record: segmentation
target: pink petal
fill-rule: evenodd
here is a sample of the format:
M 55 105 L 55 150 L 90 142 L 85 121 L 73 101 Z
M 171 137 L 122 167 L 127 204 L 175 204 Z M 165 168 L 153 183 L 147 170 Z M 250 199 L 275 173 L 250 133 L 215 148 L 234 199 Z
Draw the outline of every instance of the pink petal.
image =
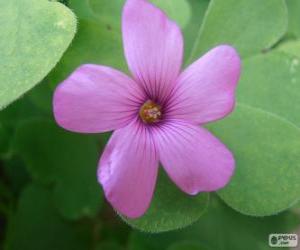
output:
M 199 192 L 214 191 L 224 187 L 229 181 L 233 173 L 235 165 L 234 159 L 232 153 L 215 137 L 209 132 L 206 129 L 180 121 L 169 121 L 155 131 L 155 140 L 158 150 L 161 163 L 172 180 L 185 192 L 193 195 Z
M 135 82 L 121 72 L 108 67 L 93 65 L 83 65 L 76 70 L 63 82 L 57 88 L 54 95 L 53 108 L 55 118 L 58 124 L 66 129 L 77 132 L 84 132 L 91 133 L 108 131 L 123 127 L 131 121 L 138 111 L 140 104 L 143 103 L 145 97 L 140 88 Z
M 201 124 L 223 118 L 233 110 L 235 103 L 235 91 L 240 75 L 240 59 L 238 54 L 234 48 L 226 45 L 221 45 L 211 50 L 206 54 L 186 69 L 179 77 L 177 89 L 169 104 L 168 115 L 173 118 L 186 120 L 197 124 Z
M 144 214 L 148 207 L 152 198 L 157 176 L 158 164 L 158 156 L 155 149 L 152 136 L 144 125 L 137 121 L 125 127 L 114 132 L 101 158 L 98 171 L 98 181 L 102 184 L 107 199 L 118 212 L 130 218 L 137 218 Z
M 123 12 L 122 28 L 123 32 L 123 39 L 126 58 L 130 69 L 135 78 L 144 88 L 150 99 L 155 100 L 159 97 L 163 99 L 166 98 L 172 89 L 179 74 L 182 62 L 183 52 L 183 40 L 181 32 L 179 28 L 174 22 L 170 21 L 164 13 L 146 0 L 127 0 Z

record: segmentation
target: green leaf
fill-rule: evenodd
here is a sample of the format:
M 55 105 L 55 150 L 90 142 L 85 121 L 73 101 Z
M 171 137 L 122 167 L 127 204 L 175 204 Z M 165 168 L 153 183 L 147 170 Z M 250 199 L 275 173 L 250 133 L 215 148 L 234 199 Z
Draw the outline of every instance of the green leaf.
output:
M 286 233 L 290 232 L 298 227 L 300 222 L 299 216 L 291 212 L 287 212 L 274 216 L 262 218 L 258 218 L 246 216 L 239 213 L 230 208 L 217 199 L 212 194 L 210 203 L 206 213 L 196 223 L 189 227 L 182 230 L 175 231 L 162 234 L 153 234 L 151 235 L 134 231 L 129 240 L 129 250 L 164 250 L 169 249 L 173 245 L 182 244 L 183 241 L 193 243 L 203 247 L 203 250 L 209 249 L 248 250 L 258 249 L 263 250 L 270 249 L 268 246 L 268 234 L 276 232 L 282 232 Z M 191 248 L 184 248 L 189 250 Z
M 122 218 L 133 227 L 146 232 L 163 232 L 185 227 L 195 222 L 202 216 L 206 209 L 208 204 L 208 194 L 204 193 L 194 196 L 190 196 L 184 193 L 170 181 L 166 174 L 162 171 L 160 171 L 155 193 L 150 207 L 144 216 L 138 219 L 128 219 Z
M 230 117 L 209 126 L 234 153 L 237 167 L 235 174 L 228 186 L 218 193 L 226 203 L 235 209 L 245 214 L 259 216 L 274 214 L 291 207 L 300 197 L 300 119 L 298 115 L 300 111 L 299 101 L 300 97 L 300 68 L 299 59 L 277 52 L 264 55 L 255 56 L 244 61 L 243 74 L 238 89 L 238 108 Z
M 244 214 L 258 216 L 272 215 L 291 207 L 300 197 L 299 193 L 300 187 L 300 129 L 286 120 L 279 117 L 267 111 L 242 104 L 239 104 L 234 112 L 230 117 L 209 126 L 216 136 L 220 138 L 233 152 L 236 160 L 236 168 L 235 173 L 229 184 L 225 188 L 218 192 L 221 198 L 231 207 Z
M 0 70 L 0 109 L 2 109 L 32 88 L 46 76 L 59 60 L 71 41 L 76 31 L 76 20 L 72 12 L 63 5 L 56 2 L 50 2 L 46 0 L 13 0 L 9 1 L 1 1 L 0 6 L 0 31 L 1 35 L 0 44 Z
M 298 0 L 286 0 L 286 2 L 288 9 L 288 31 L 287 35 L 291 37 L 293 37 L 300 38 L 300 14 L 299 16 L 300 10 L 300 1 Z
M 16 150 L 26 163 L 27 167 L 33 178 L 37 181 L 47 185 L 54 184 L 53 197 L 56 206 L 64 217 L 71 219 L 76 219 L 85 216 L 93 216 L 98 212 L 101 201 L 101 189 L 96 180 L 96 169 L 99 155 L 97 141 L 95 137 L 88 135 L 81 135 L 67 132 L 57 127 L 51 122 L 38 120 L 25 123 L 19 127 L 16 133 L 15 148 Z
M 287 28 L 287 9 L 284 0 L 250 0 L 212 0 L 210 4 L 205 17 L 198 37 L 195 42 L 189 61 L 192 61 L 211 48 L 220 44 L 230 44 L 237 48 L 239 52 L 243 57 L 258 53 L 263 50 L 269 48 L 277 42 L 284 34 Z
M 238 102 L 249 106 L 241 105 L 232 116 L 221 122 L 209 126 L 234 152 L 237 163 L 237 170 L 231 182 L 226 188 L 219 192 L 220 196 L 231 206 L 242 213 L 261 216 L 277 213 L 290 207 L 300 198 L 299 190 L 300 186 L 299 165 L 300 147 L 299 143 L 300 109 L 299 101 L 300 97 L 300 70 L 299 59 L 280 53 L 269 53 L 271 54 L 256 56 L 244 61 L 242 78 L 239 84 L 238 93 Z M 285 51 L 292 51 L 291 54 L 298 52 L 295 46 L 285 47 Z
M 51 192 L 45 189 L 35 185 L 31 185 L 23 191 L 19 202 L 17 211 L 9 225 L 8 236 L 6 244 L 6 249 L 11 250 L 74 250 L 82 250 L 91 248 L 90 243 L 91 242 L 90 235 L 92 235 L 91 230 L 85 226 L 79 227 L 79 225 L 71 224 L 61 219 L 56 212 L 51 200 Z

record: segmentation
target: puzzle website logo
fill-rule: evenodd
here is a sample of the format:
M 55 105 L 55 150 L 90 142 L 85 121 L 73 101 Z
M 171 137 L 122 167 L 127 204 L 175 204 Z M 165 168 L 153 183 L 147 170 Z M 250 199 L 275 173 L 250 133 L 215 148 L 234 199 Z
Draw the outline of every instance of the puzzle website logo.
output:
M 288 247 L 297 247 L 298 245 L 298 235 L 296 234 L 270 234 L 269 237 L 269 246 L 272 247 L 283 247 L 281 248 Z

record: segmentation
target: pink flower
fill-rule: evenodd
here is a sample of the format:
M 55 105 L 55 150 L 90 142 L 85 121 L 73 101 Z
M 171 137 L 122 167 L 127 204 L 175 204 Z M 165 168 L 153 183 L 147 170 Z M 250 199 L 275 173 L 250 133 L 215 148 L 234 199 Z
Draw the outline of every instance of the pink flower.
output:
M 191 195 L 201 192 L 215 191 L 225 186 L 229 181 L 233 173 L 235 165 L 233 155 L 223 144 L 201 125 L 223 118 L 233 110 L 235 103 L 235 90 L 240 74 L 240 59 L 235 49 L 227 45 L 218 46 L 210 51 L 182 72 L 183 40 L 179 27 L 167 18 L 165 14 L 146 0 L 127 0 L 123 12 L 122 26 L 125 54 L 133 79 L 116 70 L 103 66 L 87 64 L 78 68 L 56 89 L 53 104 L 55 118 L 58 124 L 68 130 L 85 133 L 95 133 L 115 130 L 100 160 L 98 174 L 98 178 L 103 187 L 107 199 L 117 211 L 130 218 L 137 218 L 144 214 L 150 204 L 157 177 L 159 161 L 174 183 L 183 191 Z

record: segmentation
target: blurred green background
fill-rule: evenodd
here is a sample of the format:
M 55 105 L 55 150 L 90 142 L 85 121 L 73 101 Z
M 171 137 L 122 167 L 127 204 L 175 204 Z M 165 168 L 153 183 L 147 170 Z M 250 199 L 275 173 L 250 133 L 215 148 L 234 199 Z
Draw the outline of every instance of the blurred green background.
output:
M 197 250 L 260 250 L 271 249 L 268 244 L 268 234 L 273 233 L 300 233 L 300 108 L 300 0 L 151 0 L 181 26 L 185 40 L 185 65 L 189 64 L 211 48 L 219 44 L 228 43 L 236 47 L 241 55 L 243 63 L 243 69 L 238 91 L 238 106 L 233 115 L 223 121 L 207 126 L 224 141 L 235 154 L 237 162 L 237 172 L 230 185 L 216 194 L 201 194 L 196 197 L 190 197 L 180 192 L 161 171 L 154 200 L 148 213 L 140 220 L 127 220 L 119 216 L 104 199 L 101 188 L 96 179 L 97 162 L 110 134 L 94 135 L 81 135 L 64 131 L 55 124 L 52 113 L 52 95 L 55 87 L 77 67 L 85 62 L 108 65 L 128 73 L 123 53 L 120 24 L 123 0 L 69 0 L 59 1 L 64 5 L 45 0 L 0 0 L 1 41 L 0 46 L 0 105 L 3 109 L 0 113 L 0 249 L 9 250 Z M 51 33 L 52 29 L 38 25 L 50 23 L 54 20 L 63 20 L 59 25 L 66 25 L 64 33 Z M 75 13 L 76 19 L 70 14 L 69 9 Z

